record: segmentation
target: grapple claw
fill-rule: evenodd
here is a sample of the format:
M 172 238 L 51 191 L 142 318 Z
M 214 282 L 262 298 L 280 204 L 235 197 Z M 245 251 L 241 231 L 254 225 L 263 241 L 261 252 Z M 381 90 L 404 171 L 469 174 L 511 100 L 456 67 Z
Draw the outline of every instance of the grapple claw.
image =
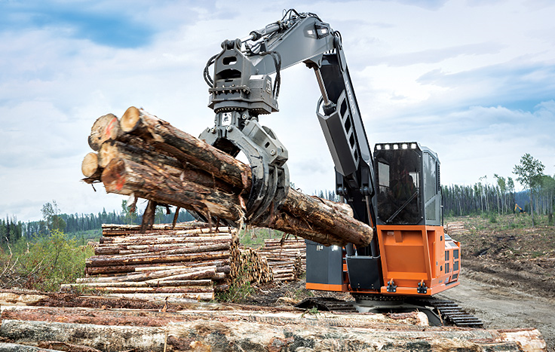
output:
M 255 221 L 263 223 L 267 214 L 272 213 L 280 205 L 287 195 L 289 184 L 289 173 L 286 163 L 288 156 L 287 150 L 276 137 L 272 130 L 265 126 L 260 125 L 256 118 L 249 118 L 247 112 L 229 111 L 216 113 L 215 127 L 206 129 L 199 138 L 212 145 L 236 157 L 241 150 L 249 161 L 251 168 L 252 184 L 246 207 L 246 220 L 251 223 Z M 267 212 L 271 206 L 275 208 Z

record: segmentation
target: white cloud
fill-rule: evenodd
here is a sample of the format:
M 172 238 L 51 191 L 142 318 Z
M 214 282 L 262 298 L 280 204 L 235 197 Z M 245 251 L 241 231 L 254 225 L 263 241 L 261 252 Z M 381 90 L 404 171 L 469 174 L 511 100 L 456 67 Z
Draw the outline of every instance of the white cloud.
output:
M 213 113 L 208 107 L 208 88 L 201 75 L 208 57 L 219 52 L 222 40 L 243 36 L 281 18 L 282 9 L 296 6 L 300 11 L 313 11 L 342 33 L 346 55 L 370 142 L 416 140 L 436 151 L 442 161 L 443 183 L 472 184 L 485 174 L 510 176 L 513 167 L 524 153 L 530 153 L 546 164 L 546 172 L 553 173 L 553 139 L 550 132 L 555 130 L 553 92 L 555 54 L 552 19 L 555 15 L 555 8 L 550 1 L 504 1 L 359 1 L 302 3 L 283 1 L 262 4 L 252 1 L 181 2 L 177 1 L 124 3 L 120 5 L 99 1 L 93 6 L 94 14 L 120 15 L 131 28 L 138 22 L 149 27 L 149 40 L 142 45 L 119 47 L 101 42 L 102 36 L 79 36 L 62 26 L 39 27 L 28 24 L 0 29 L 0 214 L 15 215 L 21 220 L 39 219 L 42 204 L 56 199 L 61 211 L 69 213 L 87 213 L 120 208 L 122 197 L 105 194 L 103 186 L 97 186 L 97 193 L 80 181 L 80 161 L 88 151 L 87 136 L 95 118 L 110 112 L 120 116 L 131 105 L 140 106 L 195 136 L 213 123 Z M 262 123 L 271 127 L 289 150 L 291 180 L 306 192 L 334 187 L 333 164 L 315 115 L 315 107 L 319 94 L 313 72 L 299 65 L 283 72 L 279 113 L 261 118 Z

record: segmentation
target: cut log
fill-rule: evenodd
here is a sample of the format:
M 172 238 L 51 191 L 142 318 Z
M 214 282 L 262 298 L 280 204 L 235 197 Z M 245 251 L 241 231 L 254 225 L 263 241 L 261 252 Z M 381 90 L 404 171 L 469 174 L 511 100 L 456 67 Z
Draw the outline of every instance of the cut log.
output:
M 120 122 L 116 116 L 112 114 L 108 114 L 98 118 L 94 123 L 91 129 L 91 132 L 88 138 L 88 142 L 90 147 L 95 151 L 100 150 L 101 145 L 107 140 L 116 139 L 122 134 L 120 126 Z
M 139 272 L 146 271 L 171 270 L 176 270 L 192 268 L 202 266 L 216 266 L 217 269 L 221 267 L 228 266 L 230 262 L 229 258 L 225 258 L 227 259 L 223 259 L 208 261 L 184 263 L 164 263 L 157 266 L 143 266 L 139 265 L 135 266 L 135 271 Z
M 171 243 L 161 244 L 155 244 L 151 245 L 147 244 L 126 244 L 104 245 L 97 245 L 95 248 L 95 255 L 121 254 L 127 254 L 145 252 L 159 252 L 172 250 L 176 250 L 181 248 L 204 244 L 224 244 L 230 242 L 231 238 L 221 239 L 207 237 L 202 239 L 189 238 L 182 241 L 175 241 Z M 141 240 L 141 243 L 152 243 L 149 241 Z
M 174 155 L 183 162 L 188 162 L 205 171 L 240 189 L 250 189 L 250 169 L 245 165 L 230 155 L 208 144 L 189 134 L 179 130 L 168 123 L 144 111 L 130 106 L 121 118 L 121 127 L 124 132 L 131 133 L 147 139 L 158 149 L 167 151 L 169 153 Z
M 26 343 L 40 341 L 57 341 L 95 348 L 104 351 L 164 351 L 165 347 L 171 350 L 218 351 L 270 351 L 297 350 L 328 351 L 338 350 L 345 351 L 377 350 L 385 346 L 391 350 L 407 351 L 411 350 L 426 351 L 472 351 L 495 350 L 504 351 L 545 350 L 546 346 L 537 329 L 519 329 L 515 331 L 454 329 L 442 330 L 402 325 L 389 325 L 385 328 L 377 328 L 375 324 L 358 327 L 346 326 L 326 320 L 320 322 L 316 319 L 295 319 L 291 320 L 261 316 L 258 320 L 254 318 L 250 321 L 230 321 L 226 318 L 220 319 L 207 319 L 174 323 L 165 327 L 115 326 L 55 322 L 3 320 L 0 330 L 0 337 L 19 343 Z
M 187 162 L 184 163 L 173 157 L 164 154 L 159 151 L 151 150 L 120 142 L 120 141 L 111 140 L 103 143 L 98 154 L 98 163 L 100 167 L 104 168 L 114 159 L 125 159 L 157 169 L 184 180 L 207 187 L 210 187 L 229 192 L 233 191 L 231 186 Z
M 203 267 L 197 267 L 174 270 L 167 270 L 148 272 L 139 273 L 135 275 L 130 275 L 115 279 L 115 281 L 145 281 L 156 282 L 156 280 L 161 280 L 165 279 L 172 280 L 194 280 L 215 277 L 217 268 L 215 266 L 207 266 Z M 183 275 L 178 278 L 172 278 L 178 275 Z
M 84 176 L 91 179 L 100 180 L 101 175 L 103 170 L 98 164 L 98 154 L 91 152 L 86 155 L 83 159 L 81 169 Z
M 152 227 L 154 231 L 182 231 L 185 233 L 201 233 L 212 232 L 213 230 L 209 228 L 209 224 L 203 222 L 193 221 L 176 224 L 175 228 L 168 224 L 156 224 Z M 124 232 L 123 234 L 127 234 L 136 233 L 140 230 L 140 225 L 120 224 L 102 224 L 103 236 L 109 235 L 110 230 L 120 230 Z M 219 228 L 224 232 L 227 228 Z M 233 229 L 229 229 L 230 231 Z
M 149 255 L 132 257 L 134 256 L 103 256 L 91 257 L 87 259 L 86 263 L 91 266 L 111 266 L 141 264 L 156 263 L 179 262 L 204 261 L 219 259 L 224 259 L 229 257 L 229 251 L 222 251 L 220 252 L 211 252 L 195 253 L 172 255 Z
M 113 276 L 117 274 L 123 274 L 127 273 L 131 277 L 140 273 L 156 271 L 169 271 L 167 272 L 182 270 L 193 270 L 194 268 L 210 266 L 216 266 L 216 270 L 220 271 L 222 267 L 229 266 L 230 261 L 228 257 L 223 259 L 209 260 L 205 260 L 197 262 L 162 262 L 155 267 L 153 263 L 139 264 L 131 264 L 118 266 L 114 265 L 108 266 L 90 266 L 95 264 L 89 263 L 85 270 L 87 274 L 92 275 L 109 274 Z M 98 279 L 107 280 L 106 278 L 89 278 L 81 278 L 77 279 L 77 282 L 92 282 Z M 117 278 L 119 281 L 126 278 L 121 276 Z
M 156 284 L 151 286 L 139 287 L 132 287 L 110 286 L 105 286 L 93 287 L 97 291 L 110 293 L 213 293 L 213 288 L 195 287 L 177 287 L 173 286 L 165 287 L 158 287 Z
M 131 106 L 124 114 L 120 122 L 121 131 L 104 140 L 106 152 L 102 152 L 102 158 L 111 159 L 106 165 L 101 177 L 107 192 L 144 198 L 156 203 L 173 205 L 200 214 L 207 219 L 226 220 L 235 224 L 241 224 L 244 220 L 246 199 L 250 193 L 251 183 L 251 171 L 249 167 L 232 156 L 176 128 L 155 116 Z M 249 225 L 253 225 L 273 228 L 327 245 L 353 243 L 359 246 L 367 246 L 372 238 L 372 228 L 352 218 L 346 205 L 337 205 L 331 202 L 307 196 L 295 190 L 291 190 L 275 214 L 270 214 Z M 125 140 L 132 140 L 130 136 L 143 139 L 144 149 L 133 145 L 126 146 Z
M 138 258 L 143 257 L 160 256 L 178 254 L 198 253 L 209 252 L 214 252 L 226 250 L 230 249 L 230 241 L 219 243 L 211 243 L 203 245 L 198 245 L 194 243 L 190 245 L 179 246 L 178 248 L 157 250 L 156 251 L 142 250 L 135 251 L 131 250 L 129 254 L 125 253 L 112 255 L 106 255 L 101 258 L 114 258 L 112 259 L 120 258 L 124 259 L 129 257 Z M 97 256 L 93 256 L 93 260 L 97 258 Z
M 116 282 L 110 281 L 112 282 L 95 282 L 87 283 L 81 282 L 83 283 L 67 284 L 61 284 L 60 289 L 62 291 L 69 291 L 75 288 L 80 288 L 103 287 L 148 287 L 148 284 L 144 282 Z
M 282 206 L 283 209 L 299 218 L 308 218 L 313 227 L 320 230 L 319 232 L 328 233 L 347 242 L 353 243 L 357 245 L 368 245 L 373 236 L 373 231 L 371 227 L 367 225 L 355 220 L 344 212 L 338 210 L 334 207 L 330 207 L 328 202 L 322 202 L 318 199 L 314 197 L 309 197 L 291 188 Z
M 129 266 L 123 265 L 117 266 L 113 265 L 115 266 L 106 266 L 102 267 L 88 266 L 85 269 L 85 273 L 88 275 L 114 274 L 119 273 L 131 273 L 135 271 L 135 269 L 133 266 Z
M 213 278 L 217 275 L 215 266 L 204 270 L 198 270 L 194 272 L 183 273 L 152 279 L 146 281 L 147 283 L 156 285 L 160 282 L 164 281 L 187 280 L 203 279 L 208 278 Z
M 230 247 L 230 240 L 222 243 L 215 243 L 207 244 L 200 246 L 182 246 L 181 248 L 164 250 L 157 252 L 158 253 L 167 255 L 172 254 L 198 253 L 205 252 L 213 251 L 228 250 Z
M 350 217 L 354 217 L 354 213 L 353 210 L 348 204 L 344 203 L 340 203 L 328 200 L 328 199 L 327 199 L 314 196 L 311 197 L 318 201 L 324 203 L 329 206 L 342 213 Z
M 202 162 L 197 162 L 196 166 L 211 173 L 216 177 L 221 178 L 235 187 L 250 190 L 250 171 L 247 166 L 236 159 L 186 133 L 175 128 L 168 123 L 142 110 L 130 107 L 122 117 L 121 123 L 123 131 L 137 134 L 152 139 L 159 149 L 163 144 L 168 144 L 191 156 L 195 160 L 202 160 Z M 299 236 L 308 235 L 313 239 L 315 234 L 307 234 L 307 230 L 318 229 L 322 232 L 329 234 L 325 242 L 319 239 L 320 243 L 328 244 L 333 241 L 337 244 L 345 244 L 351 242 L 361 246 L 368 245 L 373 235 L 371 227 L 361 223 L 357 223 L 353 218 L 346 214 L 344 207 L 331 207 L 329 201 L 319 201 L 294 190 L 290 190 L 291 196 L 287 196 L 282 206 L 285 210 L 301 219 L 310 219 L 310 223 L 315 225 L 296 231 Z M 263 225 L 270 226 L 280 224 L 289 225 L 291 231 L 296 228 L 293 220 L 282 217 Z M 217 170 L 212 166 L 217 165 Z M 345 223 L 349 226 L 344 228 Z
M 167 280 L 155 282 L 146 282 L 147 285 L 158 287 L 168 286 L 183 287 L 212 287 L 212 280 L 208 279 L 182 279 L 180 280 Z
M 108 193 L 115 193 L 125 195 L 135 194 L 135 196 L 151 200 L 155 199 L 161 203 L 175 205 L 187 209 L 218 217 L 237 221 L 243 217 L 244 212 L 241 208 L 238 196 L 202 186 L 186 180 L 181 180 L 168 174 L 165 174 L 126 159 L 114 159 L 108 165 L 102 174 L 102 180 Z
M 62 342 L 54 341 L 42 341 L 38 343 L 38 347 L 43 348 L 53 349 L 61 351 L 80 352 L 103 352 L 99 350 L 91 347 L 90 347 Z
M 47 349 L 43 347 L 37 347 L 29 345 L 9 343 L 0 342 L 0 351 L 7 352 L 53 352 L 68 351 L 66 350 L 59 350 Z M 91 350 L 98 351 L 100 350 L 92 349 Z
M 49 323 L 45 322 L 23 321 L 3 320 L 0 329 L 0 336 L 16 341 L 19 343 L 45 341 L 57 341 L 92 347 L 104 351 L 121 351 L 128 350 L 151 351 L 162 351 L 166 335 L 164 329 L 160 328 L 121 326 L 111 326 L 79 324 Z
M 271 221 L 264 224 L 255 224 L 262 227 L 268 227 L 301 237 L 319 243 L 326 245 L 345 245 L 346 241 L 329 233 L 322 233 L 310 223 L 308 218 L 299 218 L 291 215 L 285 211 L 281 211 L 272 218 Z

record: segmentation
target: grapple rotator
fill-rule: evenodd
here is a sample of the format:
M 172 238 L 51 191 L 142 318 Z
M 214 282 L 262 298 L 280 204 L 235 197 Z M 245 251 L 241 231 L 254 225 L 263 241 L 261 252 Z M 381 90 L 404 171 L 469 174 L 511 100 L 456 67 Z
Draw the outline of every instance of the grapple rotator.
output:
M 271 129 L 259 123 L 259 115 L 278 111 L 277 98 L 279 87 L 279 77 L 276 84 L 272 85 L 272 78 L 268 75 L 255 75 L 256 71 L 251 61 L 241 51 L 241 39 L 230 41 L 226 40 L 222 44 L 222 51 L 211 59 L 207 65 L 214 64 L 214 78 L 213 82 L 206 74 L 207 83 L 211 83 L 209 107 L 215 111 L 214 126 L 203 131 L 200 138 L 235 157 L 242 151 L 247 158 L 252 169 L 252 185 L 246 206 L 247 210 L 246 219 L 250 222 L 257 220 L 262 223 L 265 216 L 272 214 L 275 207 L 279 206 L 287 194 L 289 183 L 289 172 L 285 164 L 288 158 L 288 152 Z M 275 68 L 279 71 L 279 55 L 268 53 L 267 55 L 275 55 Z

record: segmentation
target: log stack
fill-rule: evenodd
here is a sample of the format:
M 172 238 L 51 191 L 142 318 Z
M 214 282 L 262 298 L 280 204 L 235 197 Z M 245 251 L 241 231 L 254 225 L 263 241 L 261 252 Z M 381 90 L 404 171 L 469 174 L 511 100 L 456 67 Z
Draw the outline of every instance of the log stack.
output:
M 232 250 L 232 255 L 230 277 L 232 277 L 232 283 L 237 286 L 241 286 L 248 282 L 255 285 L 273 282 L 275 279 L 271 268 L 268 264 L 267 260 L 256 251 L 250 248 L 239 248 L 239 246 L 235 246 Z
M 275 282 L 284 281 L 291 281 L 298 280 L 305 271 L 306 273 L 306 245 L 304 240 L 296 239 L 264 239 L 264 246 L 258 249 L 259 254 L 266 259 L 272 271 Z
M 62 290 L 68 291 L 80 288 L 122 297 L 138 297 L 152 299 L 167 297 L 187 299 L 210 300 L 214 299 L 214 292 L 227 290 L 230 284 L 242 285 L 247 281 L 253 284 L 258 284 L 272 281 L 273 277 L 266 260 L 250 249 L 240 249 L 235 228 L 223 227 L 212 229 L 205 224 L 193 222 L 178 224 L 172 230 L 170 225 L 155 225 L 155 229 L 143 234 L 139 233 L 141 225 L 103 225 L 103 236 L 98 243 L 93 245 L 95 249 L 95 255 L 86 260 L 86 278 L 77 279 L 77 283 L 62 285 Z
M 107 241 L 110 241 L 109 237 L 114 236 L 125 236 L 135 234 L 141 234 L 141 227 L 136 225 L 116 224 L 102 224 L 102 234 Z M 209 228 L 209 224 L 204 222 L 196 221 L 191 221 L 187 222 L 172 224 L 155 224 L 151 226 L 151 230 L 160 233 L 164 233 L 173 231 L 186 230 L 195 230 L 200 229 Z
M 251 188 L 251 170 L 249 166 L 220 150 L 178 129 L 141 109 L 130 107 L 120 119 L 111 114 L 100 117 L 92 126 L 88 142 L 94 152 L 87 154 L 81 166 L 87 183 L 102 182 L 107 192 L 130 196 L 134 199 L 144 198 L 150 201 L 143 217 L 143 230 L 152 225 L 156 205 L 176 206 L 200 215 L 209 221 L 239 226 L 244 223 L 255 226 L 272 228 L 326 245 L 344 245 L 350 242 L 362 247 L 369 244 L 373 235 L 371 227 L 353 218 L 344 205 L 305 195 L 291 188 L 279 208 L 271 207 L 267 214 L 257 219 L 248 219 L 246 206 Z
M 450 222 L 445 225 L 445 230 L 451 237 L 456 238 L 460 235 L 465 235 L 469 233 L 468 229 L 465 228 L 464 222 L 457 221 L 459 222 Z

